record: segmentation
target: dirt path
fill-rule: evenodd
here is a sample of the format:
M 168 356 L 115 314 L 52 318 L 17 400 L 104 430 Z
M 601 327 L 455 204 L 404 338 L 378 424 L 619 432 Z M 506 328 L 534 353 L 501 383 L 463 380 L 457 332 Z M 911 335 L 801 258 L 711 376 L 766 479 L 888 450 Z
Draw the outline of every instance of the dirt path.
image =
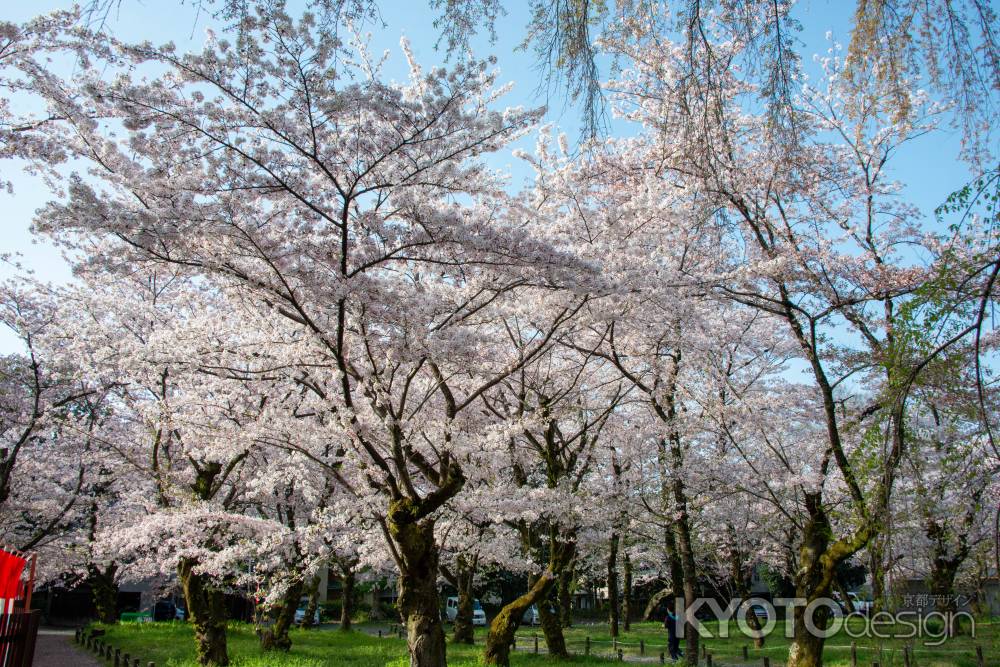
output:
M 33 667 L 101 667 L 96 660 L 74 644 L 74 632 L 70 630 L 40 628 L 38 633 L 33 663 Z

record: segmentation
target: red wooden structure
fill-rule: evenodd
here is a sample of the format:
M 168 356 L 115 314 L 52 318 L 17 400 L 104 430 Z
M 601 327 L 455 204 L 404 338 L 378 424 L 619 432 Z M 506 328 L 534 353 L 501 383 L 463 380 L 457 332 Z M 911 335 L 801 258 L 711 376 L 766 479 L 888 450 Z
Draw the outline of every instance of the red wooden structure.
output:
M 39 621 L 39 612 L 31 610 L 31 597 L 34 584 L 36 561 L 36 555 L 23 553 L 15 549 L 0 546 L 0 667 L 31 667 Z

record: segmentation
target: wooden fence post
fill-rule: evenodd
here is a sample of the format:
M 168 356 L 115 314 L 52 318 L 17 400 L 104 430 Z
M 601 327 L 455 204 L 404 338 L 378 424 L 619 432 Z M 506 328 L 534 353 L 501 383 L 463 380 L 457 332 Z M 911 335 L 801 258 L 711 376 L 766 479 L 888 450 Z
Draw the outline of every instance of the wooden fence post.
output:
M 589 636 L 585 636 L 585 656 L 589 656 L 591 651 L 591 640 Z
M 114 651 L 114 667 L 121 667 L 121 651 L 118 647 Z
M 742 647 L 742 656 L 744 661 L 748 661 L 749 657 L 748 656 L 748 648 L 745 644 Z
M 985 667 L 984 655 L 983 650 L 981 645 L 976 645 L 977 667 Z
M 661 651 L 659 654 L 659 661 L 661 665 L 665 664 L 665 653 Z
M 536 633 L 534 636 L 534 653 L 538 654 L 539 650 L 539 648 L 538 637 Z
M 624 661 L 623 653 L 623 649 L 619 649 L 617 655 L 619 663 Z
M 712 661 L 712 654 L 710 653 L 706 653 L 706 663 L 707 667 L 712 667 L 713 662 Z
M 903 659 L 904 667 L 911 667 L 911 662 L 910 649 L 909 645 L 903 645 Z
M 644 640 L 640 639 L 640 645 L 639 643 L 640 649 L 640 656 L 643 656 L 645 651 Z
M 857 667 L 857 645 L 855 641 L 851 641 L 851 663 L 852 667 Z
M 763 658 L 763 667 L 770 667 L 770 664 L 769 657 L 765 656 Z

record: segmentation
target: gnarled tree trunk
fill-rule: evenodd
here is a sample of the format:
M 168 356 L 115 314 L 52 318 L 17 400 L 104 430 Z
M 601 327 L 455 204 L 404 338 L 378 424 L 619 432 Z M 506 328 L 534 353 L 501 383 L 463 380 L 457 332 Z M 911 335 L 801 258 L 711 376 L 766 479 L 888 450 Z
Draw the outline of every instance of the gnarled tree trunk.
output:
M 509 667 L 511 643 L 525 613 L 532 605 L 539 604 L 539 615 L 542 616 L 541 604 L 554 587 L 560 572 L 568 566 L 575 554 L 575 540 L 564 542 L 551 542 L 549 567 L 540 576 L 534 578 L 527 592 L 503 607 L 491 623 L 487 638 L 483 659 L 484 664 Z M 558 629 L 558 637 L 562 637 L 561 628 L 557 618 L 553 630 Z M 565 654 L 565 644 L 563 640 L 563 651 Z M 554 649 L 549 644 L 549 652 Z M 540 619 L 545 630 L 544 620 Z M 550 641 L 547 633 L 546 642 Z
M 551 585 L 538 605 L 539 619 L 545 639 L 548 652 L 550 656 L 565 658 L 569 657 L 564 636 L 562 630 L 561 616 L 558 605 L 558 585 Z
M 410 499 L 402 499 L 391 502 L 387 520 L 388 528 L 400 561 L 399 594 L 399 611 L 406 625 L 408 646 L 411 667 L 446 667 L 446 653 L 445 636 L 440 613 L 437 583 L 439 560 L 439 550 L 434 538 L 434 519 L 421 517 L 424 512 Z
M 291 641 L 289 637 L 289 631 L 294 622 L 294 616 L 300 602 L 304 585 L 299 578 L 290 584 L 278 602 L 273 606 L 272 611 L 274 615 L 272 625 L 259 629 L 260 643 L 261 649 L 265 651 L 275 650 L 288 651 L 291 647 Z
M 206 575 L 194 571 L 198 564 L 196 560 L 185 558 L 178 563 L 178 575 L 184 594 L 188 614 L 193 624 L 196 644 L 197 662 L 202 665 L 223 667 L 229 664 L 226 633 L 226 608 L 224 594 Z

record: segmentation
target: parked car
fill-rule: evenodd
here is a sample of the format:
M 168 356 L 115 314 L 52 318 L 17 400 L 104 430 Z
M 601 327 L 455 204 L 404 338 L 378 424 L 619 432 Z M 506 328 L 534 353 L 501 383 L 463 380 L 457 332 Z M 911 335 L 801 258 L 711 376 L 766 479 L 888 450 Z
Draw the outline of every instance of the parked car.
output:
M 855 612 L 867 615 L 871 613 L 873 606 L 873 600 L 862 598 L 857 592 L 849 591 L 847 594 Z M 842 596 L 839 592 L 834 592 L 833 597 L 840 607 L 840 611 L 844 614 L 848 613 L 849 609 Z M 834 610 L 834 616 L 840 616 L 839 610 Z
M 185 621 L 187 616 L 186 608 L 184 602 L 175 603 L 175 619 L 181 621 Z
M 539 624 L 539 614 L 536 606 L 534 604 L 526 610 L 522 618 L 522 623 L 528 625 L 535 626 Z
M 309 600 L 306 596 L 300 600 L 300 604 L 294 614 L 294 624 L 302 624 L 305 618 Z M 320 613 L 318 608 L 314 611 L 313 624 L 319 625 L 320 621 Z
M 486 616 L 479 599 L 473 599 L 473 626 L 486 626 Z M 454 622 L 457 617 L 458 611 L 458 597 L 450 597 L 446 599 L 445 613 L 445 617 L 448 622 Z
M 761 605 L 755 604 L 751 606 L 752 613 L 758 618 L 767 620 L 768 614 L 766 608 Z

